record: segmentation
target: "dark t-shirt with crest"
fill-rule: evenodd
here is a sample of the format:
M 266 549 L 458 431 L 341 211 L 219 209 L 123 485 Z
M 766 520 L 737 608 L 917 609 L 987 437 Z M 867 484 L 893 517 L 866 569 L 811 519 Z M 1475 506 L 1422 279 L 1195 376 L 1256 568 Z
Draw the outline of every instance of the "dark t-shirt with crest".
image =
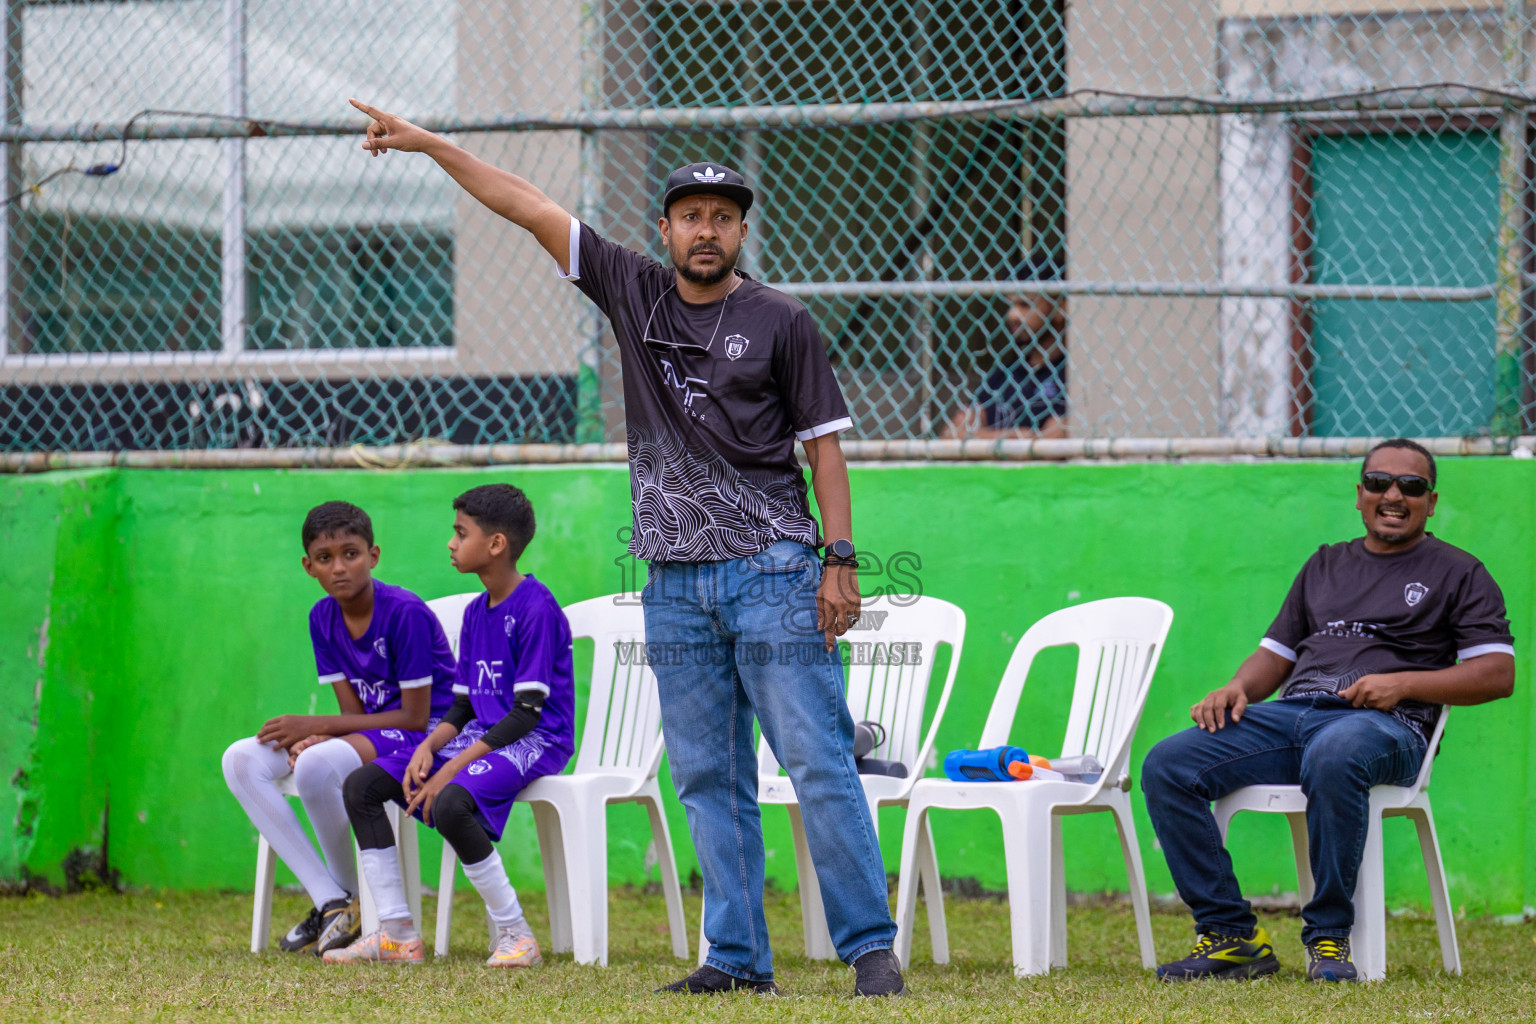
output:
M 674 269 L 606 239 L 572 219 L 570 274 L 565 274 L 610 320 L 620 349 L 634 518 L 630 551 L 638 558 L 654 561 L 719 561 L 757 554 L 783 538 L 818 546 L 818 527 L 809 510 L 806 481 L 794 453 L 794 443 L 851 427 L 852 422 L 815 322 L 800 301 L 745 277 L 723 301 L 694 306 L 677 295 Z
M 1295 663 L 1279 695 L 1284 698 L 1336 693 L 1368 674 L 1444 669 L 1466 659 L 1494 652 L 1515 653 L 1501 590 L 1478 558 L 1429 534 L 1421 542 L 1401 554 L 1372 554 L 1361 539 L 1320 547 L 1300 571 L 1261 645 Z M 1389 712 L 1427 735 L 1433 728 L 1439 705 L 1405 700 Z

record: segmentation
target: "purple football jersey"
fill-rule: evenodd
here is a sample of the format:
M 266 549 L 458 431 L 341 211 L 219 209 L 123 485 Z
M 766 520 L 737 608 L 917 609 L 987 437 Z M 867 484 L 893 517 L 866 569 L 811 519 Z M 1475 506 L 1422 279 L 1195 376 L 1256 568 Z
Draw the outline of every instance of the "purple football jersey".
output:
M 352 639 L 337 601 L 328 595 L 315 604 L 310 613 L 310 628 L 320 685 L 349 680 L 369 715 L 401 707 L 401 690 L 431 686 L 431 717 L 439 717 L 451 706 L 455 661 L 440 622 L 423 600 L 409 590 L 374 580 L 374 612 L 367 632 L 359 639 Z
M 544 708 L 535 731 L 568 758 L 574 750 L 574 690 L 571 631 L 566 616 L 549 590 L 529 574 L 499 606 L 489 607 L 489 594 L 481 594 L 465 609 L 459 649 L 458 676 L 452 691 L 468 695 L 476 719 L 463 730 L 463 736 L 475 736 L 499 722 L 512 709 L 515 693 L 538 692 L 544 694 Z

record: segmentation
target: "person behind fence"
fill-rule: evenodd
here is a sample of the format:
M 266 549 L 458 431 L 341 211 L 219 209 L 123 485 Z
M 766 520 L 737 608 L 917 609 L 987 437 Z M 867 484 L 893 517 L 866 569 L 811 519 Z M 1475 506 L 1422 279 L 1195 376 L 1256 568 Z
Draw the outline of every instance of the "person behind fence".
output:
M 944 432 L 947 438 L 1058 438 L 1066 436 L 1065 419 L 1067 412 L 1067 361 L 1066 348 L 1067 304 L 1065 296 L 1030 291 L 1027 281 L 1060 281 L 1063 277 L 1060 259 L 1045 250 L 1037 250 L 1015 275 L 1021 280 L 1020 293 L 1012 297 L 1003 319 L 1002 348 L 970 404 L 956 411 Z
M 1367 454 L 1355 495 L 1366 535 L 1351 541 L 1322 546 L 1305 563 L 1261 642 L 1228 684 L 1210 693 L 1190 709 L 1196 726 L 1158 742 L 1144 761 L 1143 782 L 1150 816 L 1180 896 L 1193 912 L 1198 939 L 1188 957 L 1157 968 L 1164 981 L 1254 977 L 1277 972 L 1279 964 L 1268 936 L 1243 898 L 1212 813 L 1211 802 L 1246 785 L 1299 784 L 1304 796 L 1315 895 L 1302 909 L 1308 978 L 1317 982 L 1355 980 L 1350 950 L 1354 894 L 1367 830 L 1369 789 L 1378 784 L 1411 785 L 1418 774 L 1442 705 L 1472 705 L 1510 696 L 1514 686 L 1514 649 L 1501 591 L 1480 560 L 1425 531 L 1437 503 L 1435 460 L 1425 448 L 1401 437 L 1380 443 Z
M 687 815 L 704 882 L 707 960 L 698 970 L 660 991 L 699 994 L 736 990 L 777 991 L 763 905 L 765 855 L 757 796 L 752 716 L 794 783 L 836 953 L 856 969 L 855 994 L 892 995 L 906 991 L 892 948 L 895 933 L 879 846 L 852 755 L 853 722 L 846 706 L 836 640 L 859 615 L 848 476 L 837 433 L 853 425 L 816 324 L 802 304 L 736 270 L 755 196 L 738 172 L 717 163 L 690 164 L 671 172 L 658 199 L 658 230 L 669 266 L 613 243 L 563 210 L 535 186 L 396 116 L 353 101 L 371 119 L 364 147 L 376 156 L 393 149 L 425 152 L 483 205 L 530 232 L 570 280 L 610 318 L 621 353 L 634 523 L 629 550 L 651 565 L 642 597 L 648 649 L 688 648 L 710 657 L 653 659 L 673 780 Z M 815 556 L 821 532 L 809 509 L 806 484 L 793 448 L 804 445 L 828 543 L 825 563 Z M 762 659 L 748 654 L 765 647 L 776 652 L 793 646 L 814 656 Z
M 384 805 L 393 800 L 438 830 L 455 851 L 497 930 L 487 966 L 525 969 L 542 963 L 541 952 L 493 842 L 501 840 L 515 796 L 536 778 L 561 772 L 575 751 L 572 634 L 565 614 L 549 590 L 534 575 L 520 573 L 517 562 L 536 532 L 533 508 L 522 490 L 502 483 L 470 489 L 453 501 L 456 517 L 448 546 L 457 571 L 477 574 L 485 590 L 464 611 L 453 706 L 413 751 L 399 751 L 353 772 L 345 782 L 346 807 L 356 833 L 365 875 L 376 901 L 379 929 L 347 946 L 324 953 L 326 963 L 391 962 L 420 963 L 425 957 L 422 939 L 408 908 L 400 864 Z
M 455 661 L 440 623 L 423 601 L 408 590 L 371 577 L 380 557 L 369 515 L 353 504 L 332 500 L 310 510 L 302 526 L 303 566 L 327 593 L 310 611 L 309 626 L 320 685 L 333 688 L 341 713 L 336 715 L 283 715 L 267 720 L 256 736 L 236 740 L 223 755 L 223 772 L 229 788 L 278 857 L 291 869 L 313 903 L 313 909 L 280 940 L 279 947 L 288 952 L 318 953 L 350 943 L 360 934 L 359 891 L 351 834 L 341 787 L 350 773 L 376 758 L 414 749 L 451 703 Z M 314 849 L 279 783 L 290 774 L 324 856 Z

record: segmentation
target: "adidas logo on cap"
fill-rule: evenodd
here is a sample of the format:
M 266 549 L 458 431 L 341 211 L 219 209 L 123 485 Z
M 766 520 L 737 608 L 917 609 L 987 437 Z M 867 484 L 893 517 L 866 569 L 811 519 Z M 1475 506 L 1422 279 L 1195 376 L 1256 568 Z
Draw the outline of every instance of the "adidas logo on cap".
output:
M 703 172 L 693 172 L 693 177 L 701 183 L 710 184 L 720 183 L 725 180 L 725 175 L 724 171 L 717 172 L 713 167 L 707 165 Z

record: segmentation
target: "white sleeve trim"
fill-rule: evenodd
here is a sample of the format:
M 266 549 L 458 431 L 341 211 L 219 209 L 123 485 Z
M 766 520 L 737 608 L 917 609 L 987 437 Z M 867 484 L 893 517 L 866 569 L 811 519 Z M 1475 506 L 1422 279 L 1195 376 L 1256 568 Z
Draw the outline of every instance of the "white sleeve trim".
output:
M 454 684 L 452 687 L 452 692 L 456 695 L 469 695 L 469 689 L 467 686 L 460 684 Z
M 843 417 L 843 418 L 825 423 L 803 431 L 797 431 L 795 435 L 796 439 L 803 442 L 830 433 L 845 430 L 851 428 L 853 424 L 851 417 Z
M 1298 660 L 1298 655 L 1294 650 L 1268 637 L 1264 637 L 1260 643 L 1260 647 L 1270 651 L 1293 663 Z
M 1456 652 L 1458 659 L 1464 661 L 1484 655 L 1495 653 L 1503 653 L 1514 657 L 1515 651 L 1511 644 L 1495 642 L 1476 645 Z
M 321 676 L 317 679 L 320 686 L 329 685 L 338 682 L 346 681 L 348 678 L 346 674 L 342 672 L 337 672 Z
M 434 677 L 428 676 L 410 680 L 403 680 L 399 682 L 399 688 L 403 690 L 419 688 L 431 685 Z
M 513 691 L 515 693 L 526 691 L 538 691 L 546 697 L 550 695 L 550 688 L 547 684 L 536 681 L 522 681 L 514 684 Z
M 579 258 L 580 226 L 579 220 L 573 214 L 570 226 L 568 260 L 570 268 L 569 273 L 561 270 L 557 261 L 556 268 L 558 277 L 563 280 L 577 280 L 580 276 Z

